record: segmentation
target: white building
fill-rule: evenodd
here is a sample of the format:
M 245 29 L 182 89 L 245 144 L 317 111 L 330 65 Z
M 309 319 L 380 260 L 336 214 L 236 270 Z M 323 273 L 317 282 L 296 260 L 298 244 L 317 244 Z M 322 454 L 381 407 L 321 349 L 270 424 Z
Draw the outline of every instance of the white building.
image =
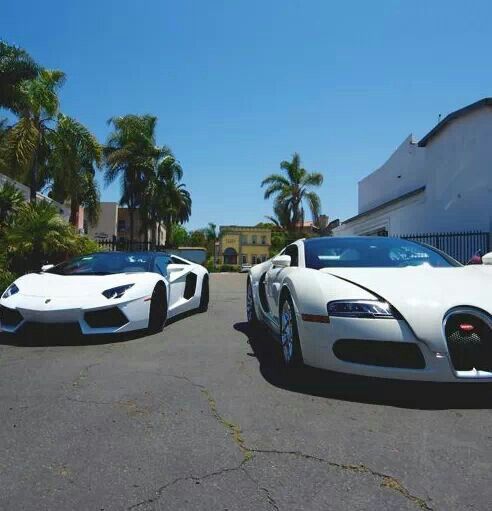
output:
M 413 140 L 412 135 L 408 136 L 383 165 L 358 183 L 358 214 L 344 221 L 335 231 L 335 235 L 405 235 L 419 233 L 474 231 L 492 232 L 492 98 L 485 98 L 448 115 L 417 143 Z
M 0 174 L 0 188 L 7 182 L 15 186 L 23 195 L 26 201 L 29 201 L 30 197 L 30 188 L 27 186 L 3 174 Z M 43 200 L 48 202 L 52 204 L 57 207 L 61 216 L 67 221 L 69 220 L 70 216 L 70 208 L 66 205 L 60 203 L 39 192 L 38 191 L 36 195 L 38 200 Z

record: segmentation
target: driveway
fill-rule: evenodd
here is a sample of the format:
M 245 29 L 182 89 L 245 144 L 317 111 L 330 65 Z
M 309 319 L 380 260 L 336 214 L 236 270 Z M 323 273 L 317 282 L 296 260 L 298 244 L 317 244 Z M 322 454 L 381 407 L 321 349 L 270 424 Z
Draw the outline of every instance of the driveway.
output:
M 430 385 L 373 381 L 302 368 L 287 378 L 281 370 L 276 344 L 264 333 L 251 336 L 244 319 L 245 275 L 220 274 L 211 277 L 211 304 L 208 313 L 188 316 L 167 326 L 162 334 L 118 339 L 74 337 L 63 332 L 57 337 L 20 339 L 0 337 L 0 509 L 9 510 L 285 510 L 487 510 L 492 500 L 492 386 Z

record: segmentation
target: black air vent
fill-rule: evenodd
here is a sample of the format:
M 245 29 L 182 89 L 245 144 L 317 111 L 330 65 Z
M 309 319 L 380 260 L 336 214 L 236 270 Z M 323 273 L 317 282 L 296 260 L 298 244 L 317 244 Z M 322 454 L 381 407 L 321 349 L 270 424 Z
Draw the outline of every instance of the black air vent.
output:
M 183 295 L 185 299 L 189 299 L 195 295 L 197 280 L 197 276 L 195 273 L 191 272 L 187 275 L 185 286 L 184 295 Z
M 418 345 L 413 343 L 346 339 L 340 339 L 334 343 L 333 349 L 335 356 L 343 361 L 367 365 L 386 367 L 413 369 L 425 369 L 425 360 Z
M 85 320 L 91 328 L 109 328 L 118 327 L 122 326 L 128 322 L 127 318 L 119 308 L 115 306 L 111 308 L 94 311 L 92 311 L 85 313 Z
M 16 326 L 23 320 L 23 316 L 17 310 L 8 308 L 0 305 L 0 323 L 4 324 L 4 325 L 12 327 Z

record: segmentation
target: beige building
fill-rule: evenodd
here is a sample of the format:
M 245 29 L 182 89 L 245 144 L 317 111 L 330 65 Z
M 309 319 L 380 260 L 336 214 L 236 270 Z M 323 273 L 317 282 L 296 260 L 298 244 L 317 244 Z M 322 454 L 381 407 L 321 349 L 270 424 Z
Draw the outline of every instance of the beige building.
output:
M 265 261 L 270 258 L 271 234 L 270 228 L 228 225 L 230 226 L 220 226 L 218 260 L 219 264 L 225 264 L 236 265 L 249 264 L 253 265 Z
M 101 207 L 100 216 L 98 222 L 95 226 L 88 226 L 88 235 L 95 240 L 130 240 L 130 221 L 128 208 L 122 207 L 116 202 L 101 202 L 100 207 Z M 146 237 L 144 232 L 142 232 L 140 218 L 136 210 L 134 217 L 134 241 L 145 241 Z M 155 234 L 155 238 L 158 244 L 165 244 L 166 238 L 166 233 L 165 229 L 162 225 Z M 150 229 L 147 233 L 148 242 L 152 240 L 152 233 Z

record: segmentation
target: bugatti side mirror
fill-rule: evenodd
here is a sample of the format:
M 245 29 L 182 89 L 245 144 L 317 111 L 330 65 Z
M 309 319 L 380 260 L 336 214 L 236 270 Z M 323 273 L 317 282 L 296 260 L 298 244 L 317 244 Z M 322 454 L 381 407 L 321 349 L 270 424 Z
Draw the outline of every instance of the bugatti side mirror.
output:
M 45 272 L 53 268 L 54 266 L 54 264 L 46 264 L 41 267 L 41 272 Z
M 274 267 L 285 268 L 285 267 L 289 267 L 291 263 L 291 257 L 288 255 L 278 255 L 272 259 L 272 263 Z
M 487 265 L 492 265 L 492 252 L 490 252 L 482 256 L 482 264 Z
M 482 256 L 482 252 L 483 251 L 479 250 L 468 260 L 467 265 L 476 265 L 483 264 Z

